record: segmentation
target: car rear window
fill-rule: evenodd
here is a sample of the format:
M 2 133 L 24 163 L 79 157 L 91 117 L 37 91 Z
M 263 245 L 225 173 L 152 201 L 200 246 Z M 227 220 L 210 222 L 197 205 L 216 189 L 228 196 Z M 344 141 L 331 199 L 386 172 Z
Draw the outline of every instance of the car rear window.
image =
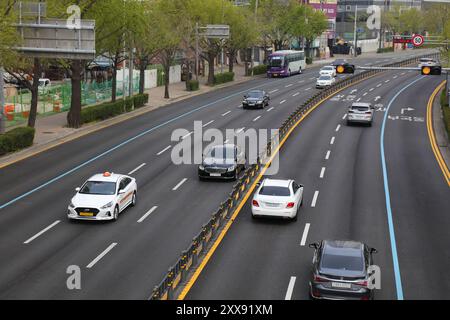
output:
M 259 193 L 260 195 L 275 196 L 290 196 L 290 190 L 288 187 L 270 186 L 263 186 L 260 191 Z
M 319 80 L 330 80 L 331 78 L 331 76 L 323 76 L 319 77 Z
M 369 109 L 369 107 L 367 106 L 352 106 L 352 110 L 364 111 L 368 111 Z
M 321 261 L 321 268 L 332 269 L 337 270 L 360 271 L 364 271 L 364 262 L 361 256 L 349 256 L 341 255 L 327 254 L 323 254 Z

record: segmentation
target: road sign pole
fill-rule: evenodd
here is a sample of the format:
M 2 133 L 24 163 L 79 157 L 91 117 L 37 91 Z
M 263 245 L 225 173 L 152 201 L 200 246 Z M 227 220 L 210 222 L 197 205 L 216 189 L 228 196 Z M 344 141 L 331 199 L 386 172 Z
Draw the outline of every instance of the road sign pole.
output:
M 0 134 L 5 132 L 6 128 L 6 124 L 4 110 L 5 103 L 4 90 L 4 80 L 3 76 L 4 72 L 2 68 L 0 66 Z
M 199 62 L 199 25 L 197 21 L 195 28 L 195 38 L 196 36 L 195 43 L 195 72 L 196 80 L 198 81 Z
M 354 30 L 354 56 L 357 57 L 357 3 L 355 6 L 355 13 Z

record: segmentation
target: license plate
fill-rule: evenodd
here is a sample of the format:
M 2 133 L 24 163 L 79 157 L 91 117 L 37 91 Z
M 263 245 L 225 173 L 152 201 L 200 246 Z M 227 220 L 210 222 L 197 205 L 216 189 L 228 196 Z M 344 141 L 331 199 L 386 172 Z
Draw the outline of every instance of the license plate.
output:
M 219 173 L 211 173 L 210 176 L 215 177 L 221 177 L 221 174 Z
M 80 212 L 79 214 L 80 216 L 91 217 L 93 216 L 93 213 L 85 212 Z
M 349 283 L 336 282 L 332 282 L 331 286 L 337 288 L 341 288 L 350 289 L 351 288 L 351 284 Z
M 279 207 L 279 204 L 275 203 L 267 203 L 265 204 L 269 207 Z

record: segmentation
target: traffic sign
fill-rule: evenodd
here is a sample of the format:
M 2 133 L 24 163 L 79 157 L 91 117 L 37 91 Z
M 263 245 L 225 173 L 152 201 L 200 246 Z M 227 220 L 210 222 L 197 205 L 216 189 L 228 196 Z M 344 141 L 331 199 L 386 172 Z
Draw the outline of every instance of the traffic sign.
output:
M 412 36 L 412 42 L 415 47 L 419 47 L 423 45 L 424 41 L 424 37 L 422 35 L 416 34 Z

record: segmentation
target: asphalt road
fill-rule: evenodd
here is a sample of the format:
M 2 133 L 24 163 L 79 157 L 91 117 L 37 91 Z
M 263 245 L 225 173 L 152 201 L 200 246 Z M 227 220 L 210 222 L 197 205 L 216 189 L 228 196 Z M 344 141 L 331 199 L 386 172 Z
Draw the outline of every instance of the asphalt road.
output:
M 201 120 L 207 127 L 224 129 L 255 128 L 277 128 L 286 117 L 313 92 L 317 70 L 311 69 L 298 76 L 285 79 L 258 79 L 185 100 L 113 126 L 62 145 L 2 169 L 0 177 L 0 256 L 6 258 L 0 260 L 0 299 L 146 299 L 171 265 L 231 189 L 231 183 L 198 182 L 194 165 L 172 165 L 169 146 L 175 146 L 170 140 L 171 133 L 178 128 L 192 130 L 194 121 Z M 107 170 L 120 173 L 127 173 L 146 163 L 132 175 L 138 180 L 138 205 L 122 214 L 116 223 L 69 222 L 66 218 L 66 209 L 75 189 L 93 174 Z M 242 95 L 251 88 L 262 88 L 271 93 L 271 109 L 250 111 L 239 108 Z M 82 272 L 82 290 L 68 290 L 66 286 L 67 275 L 66 270 L 69 265 L 78 265 Z M 358 65 L 377 63 L 382 64 L 393 62 L 390 55 L 381 55 L 376 61 L 359 59 Z M 110 249 L 93 267 L 87 268 L 106 248 Z M 318 138 L 323 135 L 319 129 L 313 139 L 319 145 Z M 156 206 L 157 208 L 141 222 L 142 217 Z M 411 76 L 399 76 L 399 83 Z M 299 151 L 302 158 L 312 156 Z M 347 188 L 352 186 L 347 182 L 341 181 Z M 325 128 L 318 122 L 314 127 Z M 295 164 L 301 158 L 292 158 Z M 183 180 L 183 185 L 173 190 Z M 334 190 L 331 184 L 327 190 Z
M 432 152 L 426 129 L 426 108 L 428 99 L 442 77 L 425 78 L 409 72 L 396 71 L 377 76 L 342 92 L 339 97 L 326 102 L 310 115 L 287 141 L 280 154 L 280 172 L 276 177 L 293 179 L 305 185 L 305 204 L 296 223 L 273 220 L 252 220 L 249 202 L 245 206 L 186 297 L 192 299 L 308 299 L 309 280 L 313 250 L 307 244 L 324 239 L 349 239 L 358 240 L 378 249 L 373 261 L 381 268 L 381 289 L 375 293 L 375 299 L 449 299 L 450 279 L 447 271 L 450 265 L 448 244 L 450 240 L 448 231 L 450 199 L 448 186 Z M 379 103 L 373 127 L 347 126 L 343 118 L 350 101 Z M 386 160 L 393 232 L 389 228 L 380 145 L 383 120 L 387 117 L 384 129 L 384 153 Z M 399 269 L 394 268 L 393 259 L 398 259 Z M 396 272 L 402 285 L 396 286 Z M 392 254 L 392 242 L 398 253 Z M 315 204 L 313 199 L 315 193 L 319 193 Z M 415 110 L 401 110 L 408 107 Z

